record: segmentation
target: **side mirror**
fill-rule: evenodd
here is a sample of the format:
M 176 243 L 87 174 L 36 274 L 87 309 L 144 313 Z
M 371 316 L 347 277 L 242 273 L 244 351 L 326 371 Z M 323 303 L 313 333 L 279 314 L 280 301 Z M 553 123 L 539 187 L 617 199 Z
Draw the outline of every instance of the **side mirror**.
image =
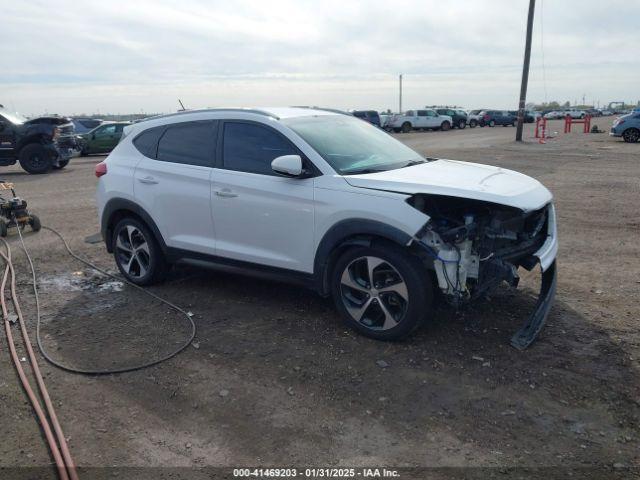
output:
M 270 163 L 273 171 L 281 175 L 289 177 L 300 177 L 304 173 L 302 159 L 299 155 L 285 155 L 276 158 Z

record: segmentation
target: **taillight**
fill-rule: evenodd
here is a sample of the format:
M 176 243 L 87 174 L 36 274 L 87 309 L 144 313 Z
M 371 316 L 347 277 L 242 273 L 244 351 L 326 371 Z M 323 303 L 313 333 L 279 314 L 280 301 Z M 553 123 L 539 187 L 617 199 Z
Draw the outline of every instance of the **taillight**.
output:
M 103 162 L 101 162 L 96 165 L 95 170 L 95 176 L 99 178 L 104 175 L 107 174 L 107 164 Z

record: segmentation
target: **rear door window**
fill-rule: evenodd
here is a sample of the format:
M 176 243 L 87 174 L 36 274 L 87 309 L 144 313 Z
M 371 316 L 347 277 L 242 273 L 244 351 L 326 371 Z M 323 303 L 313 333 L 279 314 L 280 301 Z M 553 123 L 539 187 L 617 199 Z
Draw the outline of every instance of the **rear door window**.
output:
M 215 141 L 215 134 L 216 122 L 208 121 L 198 121 L 196 122 L 188 122 L 169 125 L 164 132 L 158 143 L 157 160 L 174 163 L 213 167 L 214 163 Z
M 275 158 L 285 155 L 295 155 L 299 154 L 292 144 L 279 133 L 268 127 L 253 123 L 239 122 L 225 122 L 222 147 L 223 165 L 224 169 L 267 175 L 275 175 L 271 167 L 271 163 Z

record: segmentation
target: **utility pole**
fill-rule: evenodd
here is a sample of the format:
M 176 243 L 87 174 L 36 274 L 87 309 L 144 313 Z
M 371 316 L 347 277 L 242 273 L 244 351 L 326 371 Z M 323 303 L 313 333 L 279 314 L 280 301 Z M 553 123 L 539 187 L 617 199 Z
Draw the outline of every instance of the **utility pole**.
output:
M 401 73 L 399 76 L 399 109 L 398 113 L 402 114 L 402 86 L 403 76 Z
M 528 82 L 531 49 L 533 25 L 535 6 L 535 0 L 530 0 L 528 15 L 526 39 L 521 88 L 520 95 L 516 136 L 516 141 L 522 141 L 523 131 L 523 126 L 525 113 L 526 97 Z

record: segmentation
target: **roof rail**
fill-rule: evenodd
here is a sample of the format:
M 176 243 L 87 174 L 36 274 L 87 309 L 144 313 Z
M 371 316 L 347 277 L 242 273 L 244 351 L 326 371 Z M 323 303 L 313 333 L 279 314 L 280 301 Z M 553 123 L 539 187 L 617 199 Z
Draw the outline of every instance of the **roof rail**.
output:
M 158 115 L 144 118 L 137 121 L 135 123 L 145 122 L 146 121 L 170 117 L 179 116 L 192 113 L 217 112 L 236 112 L 253 113 L 270 117 L 279 120 L 279 117 L 269 112 L 263 110 L 250 108 L 204 108 L 206 109 L 182 110 L 174 113 Z
M 350 116 L 352 116 L 352 114 L 348 112 L 341 110 L 337 109 L 327 108 L 315 106 L 293 106 L 290 108 L 298 108 L 315 110 L 322 111 L 330 112 Z

